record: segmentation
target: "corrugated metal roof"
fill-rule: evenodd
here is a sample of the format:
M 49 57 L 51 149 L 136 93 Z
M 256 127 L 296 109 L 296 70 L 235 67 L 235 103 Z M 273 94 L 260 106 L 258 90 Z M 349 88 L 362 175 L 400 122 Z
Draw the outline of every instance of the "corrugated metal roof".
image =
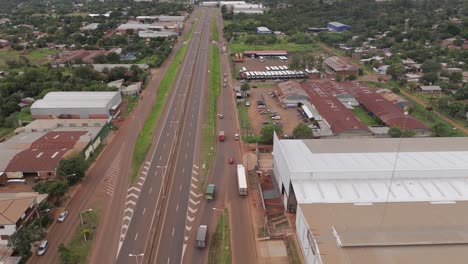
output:
M 333 56 L 325 59 L 324 62 L 326 64 L 330 67 L 334 69 L 336 71 L 355 71 L 359 69 L 359 68 L 352 63 L 341 57 L 337 56 Z
M 31 107 L 32 108 L 98 108 L 103 108 L 107 106 L 107 105 L 118 92 L 98 92 L 94 91 L 90 92 L 82 91 L 77 92 L 50 92 L 42 99 L 35 101 Z
M 360 133 L 370 135 L 371 133 L 368 127 L 356 118 L 353 113 L 342 104 L 335 96 L 337 94 L 330 94 L 329 89 L 325 89 L 324 86 L 329 85 L 335 85 L 331 82 L 315 81 L 308 81 L 302 85 L 309 95 L 309 101 L 313 104 L 320 114 L 330 125 L 332 131 L 337 134 L 346 133 Z

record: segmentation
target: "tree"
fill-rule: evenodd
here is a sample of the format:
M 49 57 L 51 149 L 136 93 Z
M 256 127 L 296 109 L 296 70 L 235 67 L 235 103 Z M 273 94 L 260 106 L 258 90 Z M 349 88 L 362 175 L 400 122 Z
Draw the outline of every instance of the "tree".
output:
M 79 153 L 80 152 L 75 152 L 75 153 L 66 158 L 62 159 L 59 163 L 57 167 L 57 175 L 62 176 L 60 177 L 65 177 L 69 184 L 72 185 L 79 181 L 79 180 L 85 176 L 85 172 L 86 168 L 85 160 L 83 154 Z M 74 176 L 67 176 L 72 175 Z
M 107 77 L 109 81 L 113 81 L 121 79 L 123 79 L 125 76 L 127 69 L 123 67 L 115 67 L 110 70 Z
M 273 142 L 273 138 L 274 132 L 281 134 L 282 134 L 282 127 L 273 125 L 274 124 L 270 124 L 263 126 L 261 130 L 261 142 L 265 144 L 272 144 Z
M 299 123 L 294 129 L 292 133 L 293 138 L 298 139 L 309 139 L 314 138 L 314 136 L 311 128 L 309 128 L 306 124 L 302 123 Z
M 45 234 L 39 223 L 39 219 L 36 219 L 31 222 L 23 224 L 22 228 L 18 229 L 15 233 L 10 236 L 8 240 L 8 246 L 13 248 L 25 261 L 31 256 L 31 246 L 34 242 L 42 239 L 45 235 Z
M 63 244 L 63 243 L 59 245 L 58 249 L 59 257 L 62 263 L 76 263 L 78 259 L 77 260 L 78 256 L 74 255 L 72 251 L 69 249 Z
M 438 121 L 440 122 L 435 123 L 432 128 L 432 136 L 437 137 L 449 137 L 454 136 L 455 133 L 453 129 L 446 123 L 442 122 Z
M 401 75 L 405 73 L 405 69 L 403 64 L 401 63 L 392 63 L 387 69 L 386 73 L 391 76 L 392 80 L 396 80 L 400 79 Z
M 32 188 L 36 191 L 40 193 L 45 193 L 49 194 L 49 197 L 54 199 L 58 199 L 62 196 L 67 192 L 69 187 L 67 183 L 64 181 L 60 180 L 56 180 L 54 181 L 45 181 L 39 182 Z
M 397 138 L 401 137 L 402 132 L 400 128 L 398 127 L 391 127 L 388 131 L 389 136 L 393 138 Z
M 437 82 L 438 81 L 438 77 L 436 73 L 432 72 L 428 72 L 430 73 L 426 73 L 421 77 L 421 81 L 423 84 L 430 85 L 431 85 Z
M 247 83 L 243 83 L 240 88 L 242 92 L 244 98 L 248 96 L 246 96 L 247 94 L 247 93 L 251 88 L 249 84 Z
M 289 68 L 292 70 L 300 70 L 301 68 L 301 58 L 297 55 L 293 55 L 290 63 L 289 64 Z
M 463 81 L 463 74 L 460 72 L 451 72 L 449 76 L 449 80 L 453 83 L 459 83 Z
M 428 59 L 424 61 L 424 62 L 421 66 L 422 71 L 425 73 L 433 72 L 434 73 L 440 71 L 441 67 L 440 63 L 437 62 L 437 61 L 430 59 Z

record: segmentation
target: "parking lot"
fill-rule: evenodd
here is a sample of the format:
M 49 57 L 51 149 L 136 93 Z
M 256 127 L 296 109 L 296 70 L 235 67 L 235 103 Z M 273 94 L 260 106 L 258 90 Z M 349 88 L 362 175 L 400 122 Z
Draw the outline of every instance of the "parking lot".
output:
M 274 91 L 274 82 L 250 82 L 251 87 L 256 86 L 259 88 L 250 88 L 250 96 L 248 100 L 251 104 L 248 110 L 249 119 L 254 133 L 259 134 L 262 128 L 266 123 L 270 123 L 280 125 L 283 127 L 283 131 L 285 135 L 291 135 L 294 128 L 302 121 L 295 108 L 286 109 L 282 108 L 277 98 L 276 97 L 272 97 L 268 94 Z M 260 100 L 264 102 L 265 107 L 259 109 L 257 103 Z M 274 120 L 271 116 L 275 114 L 279 116 L 280 120 Z

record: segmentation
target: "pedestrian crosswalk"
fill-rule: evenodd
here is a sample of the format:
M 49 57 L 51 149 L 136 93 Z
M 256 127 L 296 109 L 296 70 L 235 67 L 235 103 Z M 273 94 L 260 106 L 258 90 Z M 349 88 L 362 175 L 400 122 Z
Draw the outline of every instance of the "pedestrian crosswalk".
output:
M 115 158 L 110 167 L 106 173 L 105 182 L 106 180 L 106 194 L 110 195 L 112 197 L 114 193 L 115 188 L 120 170 L 120 165 L 122 158 L 122 152 L 124 148 L 124 146 L 122 146 L 122 147 L 117 154 Z

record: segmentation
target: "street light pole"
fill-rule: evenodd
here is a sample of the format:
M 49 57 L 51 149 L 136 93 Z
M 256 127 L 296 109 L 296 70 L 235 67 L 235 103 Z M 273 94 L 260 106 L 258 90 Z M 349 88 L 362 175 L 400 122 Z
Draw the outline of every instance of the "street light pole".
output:
M 142 254 L 135 254 L 137 255 L 131 254 L 129 254 L 129 257 L 135 257 L 136 261 L 136 264 L 139 264 L 138 258 L 139 256 L 143 257 L 144 255 L 144 253 L 140 253 Z
M 86 237 L 86 235 L 84 231 L 84 224 L 82 216 L 83 213 L 87 212 L 92 211 L 92 208 L 89 209 L 81 211 L 79 215 L 80 215 L 80 220 L 83 231 L 84 242 L 86 243 L 87 242 Z

